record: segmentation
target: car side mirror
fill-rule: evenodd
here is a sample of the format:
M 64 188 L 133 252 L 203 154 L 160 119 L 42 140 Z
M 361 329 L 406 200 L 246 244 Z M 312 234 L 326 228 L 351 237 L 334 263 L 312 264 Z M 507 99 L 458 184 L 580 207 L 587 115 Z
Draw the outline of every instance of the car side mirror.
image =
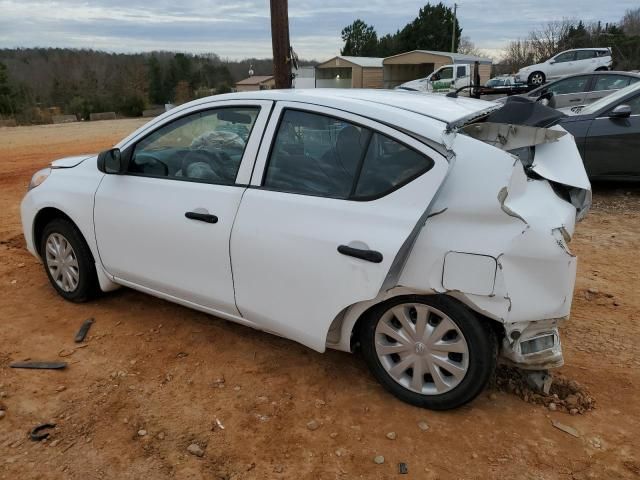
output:
M 557 62 L 554 60 L 549 60 L 548 64 L 549 62 L 549 64 L 553 64 Z
M 631 116 L 632 111 L 630 106 L 625 104 L 624 104 L 616 106 L 609 114 L 609 118 L 627 118 Z
M 116 148 L 113 148 L 99 153 L 97 160 L 97 166 L 100 171 L 107 174 L 120 174 L 124 172 L 124 163 L 122 160 L 120 149 Z

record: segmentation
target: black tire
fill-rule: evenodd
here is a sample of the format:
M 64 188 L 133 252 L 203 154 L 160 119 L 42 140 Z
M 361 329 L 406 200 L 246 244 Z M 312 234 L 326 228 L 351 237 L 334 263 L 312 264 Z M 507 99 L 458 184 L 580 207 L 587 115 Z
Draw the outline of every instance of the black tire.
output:
M 527 82 L 529 86 L 533 86 L 538 87 L 542 85 L 546 82 L 546 77 L 544 73 L 539 71 L 535 71 L 537 72 L 532 72 L 529 76 Z
M 374 308 L 363 321 L 358 332 L 362 352 L 369 369 L 382 386 L 399 399 L 414 406 L 435 410 L 445 410 L 457 408 L 471 401 L 482 392 L 494 372 L 497 358 L 497 347 L 496 336 L 487 323 L 479 318 L 463 305 L 454 299 L 445 295 L 423 296 L 416 295 L 397 297 Z M 405 303 L 424 304 L 445 314 L 461 330 L 468 347 L 468 369 L 462 380 L 452 389 L 440 394 L 423 394 L 410 390 L 396 381 L 384 368 L 376 351 L 375 342 L 375 333 L 378 323 L 386 312 L 392 308 Z
M 51 284 L 56 290 L 60 296 L 72 302 L 79 303 L 86 302 L 97 295 L 99 288 L 94 260 L 89 248 L 81 233 L 74 224 L 67 220 L 62 218 L 58 218 L 51 221 L 45 226 L 40 242 L 40 251 L 45 271 Z M 50 236 L 56 234 L 62 236 L 71 245 L 77 261 L 78 266 L 77 270 L 78 274 L 78 278 L 77 285 L 71 290 L 67 291 L 60 286 L 53 277 L 48 265 L 47 254 L 47 242 Z

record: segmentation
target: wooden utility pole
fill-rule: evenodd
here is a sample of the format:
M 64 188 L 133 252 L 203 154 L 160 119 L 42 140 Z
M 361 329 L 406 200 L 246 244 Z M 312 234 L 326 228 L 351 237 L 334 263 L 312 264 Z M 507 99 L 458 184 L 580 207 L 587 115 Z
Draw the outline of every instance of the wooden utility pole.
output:
M 292 80 L 291 71 L 289 34 L 288 11 L 288 0 L 270 0 L 271 23 L 274 75 L 275 84 L 276 88 L 291 88 L 291 84 Z
M 453 27 L 451 43 L 451 52 L 455 54 L 455 45 L 456 29 L 457 17 L 456 19 L 457 13 L 457 7 L 458 7 L 457 3 L 454 3 L 453 18 Z

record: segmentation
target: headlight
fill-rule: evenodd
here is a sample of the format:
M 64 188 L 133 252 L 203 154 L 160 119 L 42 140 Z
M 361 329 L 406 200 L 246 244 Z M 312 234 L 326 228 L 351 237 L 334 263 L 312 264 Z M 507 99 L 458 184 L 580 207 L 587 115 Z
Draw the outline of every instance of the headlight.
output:
M 38 171 L 33 175 L 29 184 L 28 191 L 38 186 L 44 182 L 49 176 L 51 172 L 51 168 L 48 167 Z

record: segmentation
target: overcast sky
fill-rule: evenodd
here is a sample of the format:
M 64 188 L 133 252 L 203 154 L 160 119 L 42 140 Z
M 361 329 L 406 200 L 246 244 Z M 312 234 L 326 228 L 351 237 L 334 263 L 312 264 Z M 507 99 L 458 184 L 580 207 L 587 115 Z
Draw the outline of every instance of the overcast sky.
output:
M 169 50 L 199 53 L 214 52 L 224 58 L 271 57 L 271 51 L 268 1 L 239 0 L 232 2 L 209 0 L 96 0 L 90 1 L 0 0 L 0 47 L 64 47 L 89 48 L 120 52 Z M 614 22 L 619 20 L 627 9 L 637 7 L 639 0 L 509 0 L 505 1 L 459 0 L 458 15 L 464 34 L 488 54 L 497 57 L 501 49 L 509 40 L 526 36 L 529 31 L 549 21 L 567 18 L 580 18 L 586 21 Z M 416 16 L 419 9 L 427 1 L 391 0 L 289 0 L 291 43 L 300 58 L 324 60 L 338 54 L 341 45 L 340 30 L 358 17 L 375 26 L 379 35 L 394 32 Z M 446 5 L 453 5 L 453 0 L 445 0 Z

